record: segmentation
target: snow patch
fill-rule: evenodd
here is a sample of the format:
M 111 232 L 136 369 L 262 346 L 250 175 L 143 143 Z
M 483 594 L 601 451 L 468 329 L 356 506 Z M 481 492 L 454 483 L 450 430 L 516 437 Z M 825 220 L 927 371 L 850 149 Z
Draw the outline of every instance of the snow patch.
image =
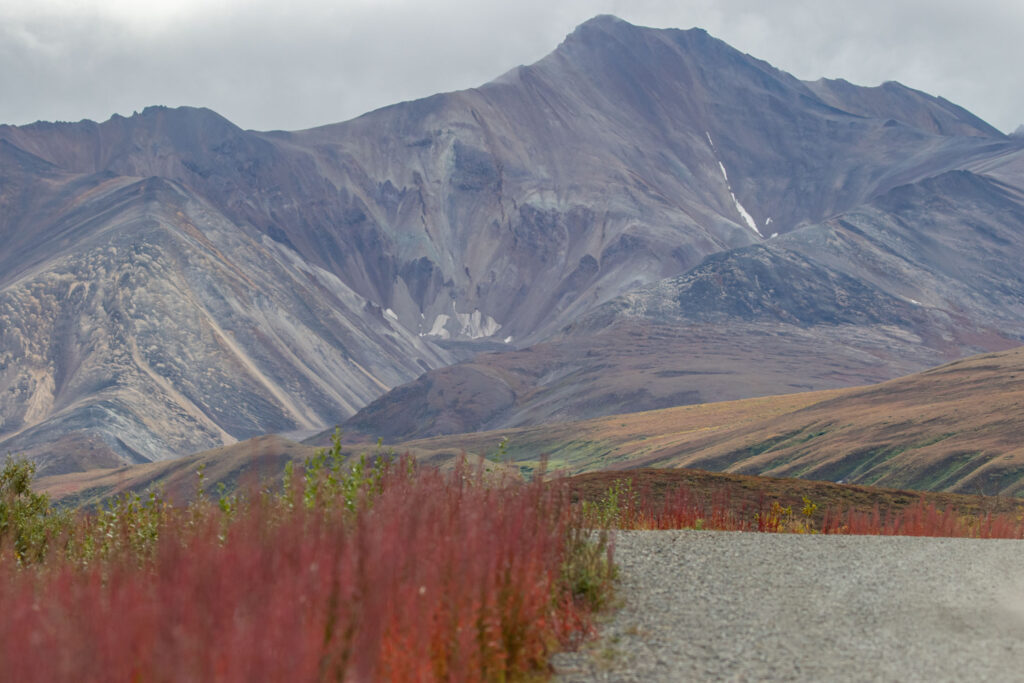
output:
M 777 232 L 773 232 L 772 234 L 771 232 L 770 238 L 774 238 L 778 237 L 779 233 Z
M 447 315 L 443 314 L 439 314 L 434 321 L 430 331 L 428 333 L 429 336 L 439 337 L 443 339 L 449 339 L 450 335 L 445 327 L 449 319 Z
M 391 308 L 386 308 L 384 311 L 384 316 L 389 319 L 395 322 L 399 320 L 398 316 Z
M 732 190 L 724 164 L 718 160 L 718 164 L 724 179 L 731 198 L 737 211 L 748 227 L 756 233 L 759 237 L 763 237 L 754 220 L 747 210 L 742 205 L 737 198 Z
M 512 336 L 508 336 L 504 339 L 504 343 L 507 344 L 511 344 L 513 340 L 513 338 Z
M 453 315 L 439 314 L 435 319 L 427 336 L 438 337 L 442 339 L 452 339 L 452 326 L 448 323 L 455 322 L 454 333 L 456 337 L 472 339 L 477 339 L 494 336 L 502 326 L 496 320 L 476 309 L 471 313 L 459 313 L 453 309 Z
M 772 217 L 768 216 L 765 223 L 766 226 L 770 225 L 772 221 Z
M 763 237 L 754 220 L 751 216 L 738 200 L 730 187 L 730 195 L 738 212 L 746 223 L 758 236 Z
M 920 306 L 922 305 L 921 302 L 911 298 L 910 297 L 909 302 L 915 305 Z
M 456 313 L 456 318 L 462 326 L 460 333 L 464 336 L 475 339 L 493 336 L 502 327 L 494 319 L 481 313 L 480 309 L 475 309 L 471 314 L 466 314 Z

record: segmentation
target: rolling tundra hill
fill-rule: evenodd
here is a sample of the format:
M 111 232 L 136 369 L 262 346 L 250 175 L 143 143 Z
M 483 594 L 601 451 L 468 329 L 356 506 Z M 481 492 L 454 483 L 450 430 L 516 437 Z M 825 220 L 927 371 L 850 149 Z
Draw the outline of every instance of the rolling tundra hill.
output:
M 546 455 L 552 468 L 575 473 L 607 469 L 664 468 L 694 468 L 732 473 L 801 478 L 886 487 L 976 494 L 1020 496 L 1024 491 L 1024 417 L 1024 346 L 1007 351 L 974 356 L 919 373 L 869 386 L 686 406 L 572 422 L 541 425 L 499 431 L 434 437 L 401 443 L 397 448 L 432 457 L 455 457 L 462 452 L 494 458 L 499 440 L 509 439 L 504 455 L 528 470 L 538 466 L 540 455 Z
M 912 490 L 1020 498 L 1024 493 L 1024 418 L 1024 346 L 1007 351 L 976 356 L 871 386 L 777 395 L 614 415 L 582 421 L 545 424 L 498 431 L 446 435 L 397 443 L 394 452 L 411 454 L 421 461 L 444 466 L 463 456 L 486 460 L 488 468 L 530 476 L 543 465 L 551 472 L 583 476 L 573 480 L 596 498 L 621 475 L 655 487 L 658 491 L 681 483 L 703 491 L 728 490 L 739 501 L 766 494 L 794 503 L 805 495 L 841 506 L 905 505 L 918 499 Z M 208 491 L 222 481 L 233 488 L 250 477 L 277 482 L 286 461 L 302 462 L 329 439 L 313 438 L 302 444 L 275 436 L 264 436 L 168 462 L 48 476 L 39 481 L 41 489 L 65 501 L 93 501 L 119 493 L 159 486 L 175 500 L 187 500 L 196 492 L 198 467 L 205 464 Z M 347 456 L 378 451 L 371 445 L 355 443 L 342 446 Z M 940 505 L 965 503 L 942 497 L 928 499 Z M 822 482 L 850 484 L 846 489 Z M 890 489 L 888 494 L 865 486 Z
M 356 414 L 350 428 L 394 439 L 877 381 L 978 351 L 1005 349 L 1019 342 L 1021 282 L 1010 276 L 1019 254 L 1023 139 L 1004 135 L 954 103 L 893 83 L 867 89 L 839 81 L 801 81 L 698 30 L 655 30 L 602 15 L 580 26 L 546 58 L 476 88 L 386 107 L 350 121 L 296 132 L 245 132 L 210 110 L 153 108 L 104 122 L 44 123 L 0 128 L 0 446 L 36 458 L 45 473 L 165 459 L 267 433 L 317 430 Z

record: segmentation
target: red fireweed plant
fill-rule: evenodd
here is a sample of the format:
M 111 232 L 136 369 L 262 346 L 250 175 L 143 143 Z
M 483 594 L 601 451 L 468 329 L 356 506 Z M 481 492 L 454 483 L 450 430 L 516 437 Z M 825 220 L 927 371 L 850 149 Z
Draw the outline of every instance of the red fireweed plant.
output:
M 923 500 L 903 508 L 882 513 L 877 506 L 871 513 L 855 510 L 828 509 L 819 514 L 817 505 L 805 497 L 802 508 L 781 505 L 762 496 L 756 506 L 735 505 L 725 490 L 705 495 L 684 484 L 662 496 L 652 496 L 648 489 L 634 490 L 629 480 L 624 479 L 612 485 L 598 501 L 582 503 L 582 512 L 587 523 L 595 527 L 626 529 L 700 529 L 781 533 L 806 533 L 1024 539 L 1024 518 L 1017 513 L 980 513 L 966 514 L 949 507 L 941 509 Z
M 450 473 L 415 467 L 409 459 L 380 462 L 362 471 L 358 486 L 324 461 L 289 481 L 281 494 L 253 491 L 222 503 L 198 500 L 185 509 L 128 498 L 111 512 L 80 516 L 62 535 L 52 537 L 46 555 L 38 563 L 21 563 L 9 549 L 0 554 L 0 668 L 6 680 L 31 681 L 233 681 L 506 680 L 533 671 L 545 671 L 547 654 L 570 645 L 591 630 L 590 612 L 612 579 L 611 548 L 590 542 L 564 486 L 541 481 L 492 483 L 463 463 Z M 130 519 L 146 521 L 141 535 Z

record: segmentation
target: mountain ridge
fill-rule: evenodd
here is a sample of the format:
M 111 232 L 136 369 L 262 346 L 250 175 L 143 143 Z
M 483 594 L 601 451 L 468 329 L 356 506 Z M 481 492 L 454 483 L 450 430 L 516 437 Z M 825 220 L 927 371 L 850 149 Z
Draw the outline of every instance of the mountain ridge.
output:
M 52 446 L 89 438 L 102 462 L 164 458 L 269 431 L 325 426 L 348 416 L 385 392 L 467 355 L 466 348 L 509 348 L 510 375 L 484 361 L 466 375 L 468 402 L 501 408 L 487 419 L 496 425 L 579 416 L 667 401 L 696 401 L 744 390 L 736 372 L 755 368 L 748 392 L 879 379 L 973 351 L 999 348 L 1017 333 L 1016 281 L 994 298 L 974 289 L 931 307 L 923 323 L 892 283 L 862 278 L 874 260 L 899 261 L 923 242 L 850 247 L 862 271 L 841 268 L 818 243 L 863 238 L 838 222 L 898 188 L 967 168 L 999 180 L 1013 203 L 1023 177 L 1018 142 L 947 102 L 899 85 L 870 89 L 803 82 L 700 31 L 651 29 L 600 16 L 578 27 L 549 55 L 480 87 L 392 105 L 342 123 L 293 132 L 246 132 L 209 109 L 150 107 L 136 115 L 95 122 L 0 126 L 0 240 L 0 316 L 7 328 L 0 333 L 0 446 L 57 462 Z M 804 293 L 788 292 L 785 301 L 832 300 L 845 325 L 802 326 L 783 319 L 719 321 L 718 329 L 634 316 L 590 328 L 611 303 L 692 272 L 717 277 L 708 258 L 759 245 L 776 255 L 776 240 L 791 250 L 769 265 L 815 279 Z M 963 184 L 943 216 L 929 214 L 949 236 L 960 201 L 983 218 L 999 208 L 989 186 Z M 719 385 L 670 382 L 704 361 L 733 379 Z M 773 294 L 742 278 L 736 281 L 767 310 L 788 280 L 779 269 Z M 934 258 L 913 271 L 949 289 L 956 280 Z M 787 343 L 817 360 L 796 376 Z M 993 249 L 979 228 L 956 244 Z M 999 218 L 978 223 L 1006 240 L 1008 225 Z M 884 208 L 863 219 L 894 229 Z M 451 425 L 472 426 L 480 420 L 449 411 Z M 1018 258 L 1012 238 L 994 262 Z M 994 282 L 966 260 L 980 288 Z M 59 411 L 81 407 L 72 429 Z M 681 353 L 682 364 L 661 367 L 668 353 Z M 630 358 L 631 339 L 643 339 L 642 352 Z
M 496 429 L 552 420 L 595 418 L 594 403 L 599 397 L 610 413 L 659 408 L 681 403 L 730 400 L 797 389 L 812 390 L 881 381 L 973 353 L 1013 348 L 1023 339 L 1024 283 L 1017 273 L 1015 255 L 1023 248 L 1024 194 L 998 180 L 956 170 L 895 189 L 845 216 L 762 243 L 711 255 L 689 272 L 630 292 L 584 315 L 546 342 L 506 356 L 485 355 L 425 374 L 413 383 L 380 398 L 343 423 L 347 430 L 397 440 L 479 429 Z M 543 378 L 557 365 L 573 369 L 558 384 L 547 383 Z M 481 375 L 504 378 L 493 389 L 479 382 Z M 443 405 L 438 396 L 454 393 L 460 400 Z M 480 406 L 491 406 L 485 419 L 473 418 Z M 632 357 L 616 349 L 633 347 Z

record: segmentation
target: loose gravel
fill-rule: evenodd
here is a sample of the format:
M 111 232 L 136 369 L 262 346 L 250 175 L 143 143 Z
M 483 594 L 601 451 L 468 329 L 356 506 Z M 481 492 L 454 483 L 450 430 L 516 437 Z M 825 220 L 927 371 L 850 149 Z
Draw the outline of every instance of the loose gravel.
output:
M 618 598 L 623 605 L 600 628 L 600 637 L 577 652 L 555 655 L 553 663 L 558 681 L 1024 681 L 1024 541 L 862 536 L 818 536 L 698 531 L 617 532 L 614 553 L 621 570 Z

